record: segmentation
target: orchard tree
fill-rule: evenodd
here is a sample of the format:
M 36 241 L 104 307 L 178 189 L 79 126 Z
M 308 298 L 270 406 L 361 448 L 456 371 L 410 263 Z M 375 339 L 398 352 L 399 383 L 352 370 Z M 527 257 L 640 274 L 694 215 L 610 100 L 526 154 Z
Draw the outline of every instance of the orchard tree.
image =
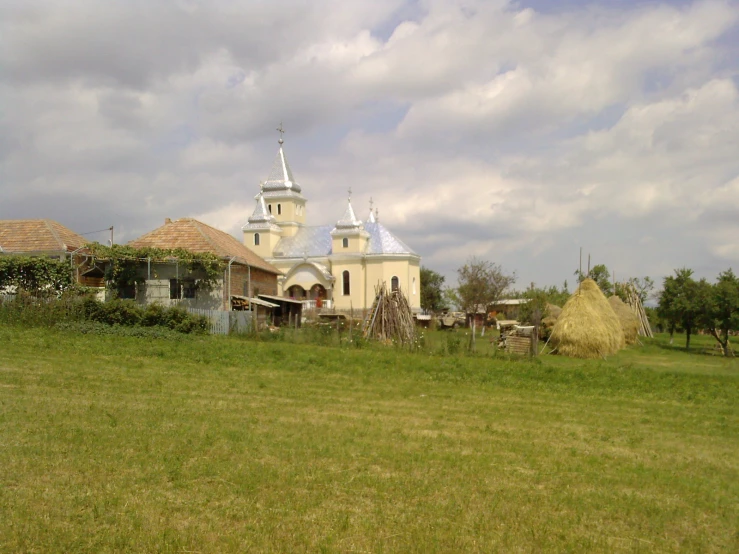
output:
M 447 307 L 446 300 L 443 292 L 443 288 L 445 277 L 438 273 L 426 267 L 420 267 L 420 276 L 421 306 L 425 311 L 435 312 L 439 311 Z
M 613 286 L 609 279 L 610 279 L 610 274 L 607 268 L 604 264 L 599 264 L 590 269 L 589 273 L 586 274 L 579 270 L 574 271 L 578 279 L 578 282 L 582 282 L 584 279 L 589 278 L 594 280 L 604 294 L 610 294 L 613 290 Z
M 455 291 L 460 309 L 467 313 L 475 313 L 480 310 L 486 310 L 489 305 L 493 304 L 501 298 L 506 289 L 515 282 L 515 274 L 508 275 L 500 265 L 472 256 L 463 267 L 458 268 L 458 286 Z
M 696 281 L 692 278 L 693 270 L 685 268 L 675 270 L 675 276 L 669 276 L 664 279 L 663 290 L 660 292 L 658 314 L 668 322 L 671 337 L 678 326 L 686 332 L 686 349 L 690 349 L 690 341 L 693 331 L 704 321 L 711 294 L 711 285 L 704 280 Z
M 724 356 L 733 356 L 734 354 L 729 344 L 730 331 L 739 331 L 739 278 L 733 273 L 732 268 L 720 273 L 716 283 L 711 289 L 703 319 L 704 324 L 719 343 Z
M 653 290 L 655 285 L 653 280 L 650 277 L 646 276 L 642 278 L 637 278 L 633 277 L 628 279 L 625 284 L 618 283 L 614 283 L 615 294 L 617 294 L 623 301 L 627 302 L 627 288 L 630 287 L 634 289 L 642 304 L 646 302 Z

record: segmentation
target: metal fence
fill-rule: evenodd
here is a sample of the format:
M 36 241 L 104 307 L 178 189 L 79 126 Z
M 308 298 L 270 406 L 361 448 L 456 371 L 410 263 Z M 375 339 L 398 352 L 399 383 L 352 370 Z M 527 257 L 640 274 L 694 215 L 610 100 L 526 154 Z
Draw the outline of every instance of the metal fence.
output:
M 235 311 L 213 310 L 194 308 L 187 307 L 187 311 L 193 314 L 208 317 L 210 321 L 210 334 L 246 333 L 251 329 L 252 313 L 248 311 Z

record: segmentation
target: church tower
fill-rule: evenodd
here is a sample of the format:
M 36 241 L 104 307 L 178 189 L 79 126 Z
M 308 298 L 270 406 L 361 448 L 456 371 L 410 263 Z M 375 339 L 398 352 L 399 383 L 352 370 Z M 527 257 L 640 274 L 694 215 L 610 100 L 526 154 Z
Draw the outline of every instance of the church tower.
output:
M 282 137 L 284 132 L 281 125 L 277 130 L 280 132 L 279 149 L 268 178 L 264 183 L 262 192 L 260 194 L 265 203 L 268 213 L 274 217 L 275 222 L 282 230 L 282 236 L 288 237 L 296 234 L 299 228 L 305 224 L 305 209 L 306 201 L 301 192 L 301 187 L 295 181 L 285 156 L 283 145 L 284 141 Z
M 275 246 L 282 236 L 283 232 L 282 228 L 276 224 L 276 218 L 270 213 L 264 198 L 264 186 L 262 183 L 260 193 L 256 198 L 257 204 L 253 213 L 249 218 L 247 223 L 242 228 L 244 236 L 244 244 L 262 258 L 266 258 L 271 257 Z
M 334 228 L 330 233 L 332 240 L 332 252 L 335 255 L 348 254 L 360 254 L 366 251 L 370 237 L 369 233 L 365 230 L 361 221 L 357 219 L 351 203 L 351 190 L 346 210 L 343 216 L 336 224 Z

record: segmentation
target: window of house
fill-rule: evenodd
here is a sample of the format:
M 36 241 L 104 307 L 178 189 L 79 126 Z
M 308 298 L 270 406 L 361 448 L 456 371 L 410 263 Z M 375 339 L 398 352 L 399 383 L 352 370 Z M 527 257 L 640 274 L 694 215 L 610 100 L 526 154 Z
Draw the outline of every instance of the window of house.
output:
M 196 290 L 197 290 L 195 281 L 191 279 L 187 280 L 179 279 L 170 279 L 170 299 L 194 299 L 196 295 Z
M 122 286 L 118 289 L 118 297 L 122 299 L 136 299 L 136 288 L 135 284 L 126 285 Z
M 260 237 L 259 233 L 255 233 L 254 238 L 254 244 L 255 246 L 259 246 L 260 244 Z
M 182 290 L 178 279 L 170 279 L 170 299 L 182 299 Z
M 391 290 L 393 291 L 397 291 L 399 288 L 399 280 L 397 276 L 393 276 L 391 280 Z
M 342 241 L 343 248 L 348 248 L 349 244 L 349 239 L 347 238 L 343 238 Z
M 342 274 L 343 286 L 343 295 L 348 296 L 346 295 L 350 295 L 350 274 L 348 270 L 344 270 Z
M 182 291 L 182 297 L 188 299 L 194 299 L 196 295 L 196 285 L 194 280 L 181 280 L 180 283 Z
M 277 207 L 277 211 L 278 215 L 281 215 L 282 211 L 281 208 L 281 204 L 278 204 Z

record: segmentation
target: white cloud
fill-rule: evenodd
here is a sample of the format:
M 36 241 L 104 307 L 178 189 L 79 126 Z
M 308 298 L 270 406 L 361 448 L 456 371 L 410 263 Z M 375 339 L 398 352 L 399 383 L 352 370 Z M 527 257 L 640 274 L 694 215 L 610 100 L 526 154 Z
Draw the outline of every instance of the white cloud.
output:
M 739 6 L 729 1 L 697 1 L 682 7 L 653 3 L 638 7 L 597 5 L 544 14 L 501 0 L 348 2 L 344 0 L 299 1 L 290 4 L 250 1 L 133 1 L 107 5 L 83 0 L 61 4 L 2 4 L 0 14 L 0 104 L 10 107 L 0 121 L 0 217 L 56 217 L 79 231 L 114 224 L 125 240 L 159 225 L 164 217 L 196 216 L 235 234 L 253 209 L 253 198 L 274 157 L 274 129 L 281 119 L 288 130 L 286 146 L 295 174 L 309 200 L 309 222 L 328 223 L 341 216 L 346 189 L 352 185 L 356 210 L 363 215 L 371 195 L 380 209 L 380 219 L 448 276 L 468 254 L 484 255 L 520 271 L 522 280 L 558 283 L 571 274 L 570 252 L 584 244 L 624 270 L 657 277 L 669 267 L 694 264 L 709 273 L 737 261 L 739 146 L 739 47 L 736 36 Z

